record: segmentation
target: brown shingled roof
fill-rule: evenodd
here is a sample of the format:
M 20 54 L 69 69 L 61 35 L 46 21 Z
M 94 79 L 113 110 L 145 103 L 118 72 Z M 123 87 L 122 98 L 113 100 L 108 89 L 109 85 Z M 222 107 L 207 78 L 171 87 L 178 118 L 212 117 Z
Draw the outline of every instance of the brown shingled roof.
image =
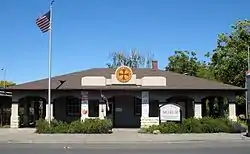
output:
M 108 89 L 112 90 L 119 89 L 154 89 L 179 90 L 183 89 L 198 90 L 246 90 L 242 88 L 217 82 L 204 79 L 186 75 L 161 70 L 157 70 L 142 68 L 132 70 L 137 76 L 137 78 L 141 78 L 145 76 L 162 76 L 166 77 L 167 86 L 152 86 L 148 87 L 140 86 L 136 86 L 130 85 L 132 86 L 123 85 L 115 86 L 95 87 L 97 86 L 89 87 L 81 86 L 81 78 L 85 76 L 104 76 L 109 79 L 116 69 L 106 68 L 92 68 L 94 69 L 83 70 L 85 71 L 76 72 L 59 76 L 52 77 L 51 82 L 51 89 L 56 89 L 60 84 L 60 80 L 65 80 L 66 82 L 58 89 L 65 89 L 63 90 L 70 89 Z M 43 90 L 48 89 L 48 79 L 44 79 L 31 82 L 20 84 L 7 89 L 11 90 Z

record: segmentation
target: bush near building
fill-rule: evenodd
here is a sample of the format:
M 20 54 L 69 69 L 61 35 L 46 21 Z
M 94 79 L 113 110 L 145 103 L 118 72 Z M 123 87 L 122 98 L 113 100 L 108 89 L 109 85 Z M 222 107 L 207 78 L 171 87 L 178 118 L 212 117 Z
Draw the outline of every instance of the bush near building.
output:
M 182 123 L 177 123 L 171 122 L 161 123 L 160 125 L 156 125 L 145 128 L 140 132 L 143 133 L 154 133 L 156 132 L 165 134 L 170 133 L 238 133 L 245 132 L 246 128 L 241 125 L 240 123 L 231 121 L 225 118 L 218 118 L 214 119 L 209 117 L 205 117 L 200 119 L 191 118 L 183 120 Z
M 83 134 L 104 134 L 111 133 L 112 127 L 111 121 L 106 119 L 105 120 L 97 119 L 86 119 L 84 122 L 80 121 L 80 120 L 69 123 L 58 121 L 55 120 L 51 121 L 51 123 L 50 127 L 48 121 L 41 119 L 37 121 L 36 126 L 36 132 L 39 133 L 49 134 L 60 133 Z

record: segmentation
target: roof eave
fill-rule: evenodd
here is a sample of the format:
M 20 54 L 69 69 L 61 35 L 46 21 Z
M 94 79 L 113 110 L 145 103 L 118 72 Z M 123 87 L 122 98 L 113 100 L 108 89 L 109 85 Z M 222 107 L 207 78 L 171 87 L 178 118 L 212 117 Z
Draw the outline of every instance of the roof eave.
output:
M 156 87 L 125 87 L 121 88 L 111 87 L 82 87 L 80 88 L 69 88 L 51 89 L 52 90 L 63 90 L 61 91 L 68 90 L 167 90 L 167 91 L 171 90 L 175 90 L 180 91 L 178 90 L 187 91 L 189 90 L 194 91 L 247 91 L 247 88 L 174 88 Z M 12 89 L 6 89 L 6 91 L 40 91 L 44 91 L 49 89 L 29 88 L 31 89 L 18 88 Z

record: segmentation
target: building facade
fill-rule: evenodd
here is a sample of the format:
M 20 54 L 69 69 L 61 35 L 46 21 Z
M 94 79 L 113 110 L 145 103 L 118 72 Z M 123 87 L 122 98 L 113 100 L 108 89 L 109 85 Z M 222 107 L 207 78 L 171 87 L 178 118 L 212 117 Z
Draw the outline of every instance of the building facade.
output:
M 96 68 L 55 77 L 52 78 L 52 92 L 51 119 L 69 122 L 80 119 L 84 120 L 88 118 L 98 118 L 102 119 L 107 118 L 113 121 L 113 127 L 118 128 L 135 128 L 146 127 L 150 125 L 158 125 L 160 121 L 159 106 L 166 104 L 175 104 L 179 106 L 181 110 L 181 119 L 192 117 L 200 118 L 203 116 L 209 116 L 216 115 L 220 116 L 224 115 L 225 99 L 228 104 L 228 117 L 233 120 L 236 120 L 235 100 L 237 95 L 245 91 L 243 88 L 237 87 L 182 74 L 164 71 L 157 68 L 157 62 L 153 62 L 153 68 L 147 69 L 132 69 L 126 66 L 121 66 L 116 69 L 106 68 Z M 49 107 L 47 103 L 47 91 L 48 79 L 44 79 L 14 86 L 8 89 L 12 94 L 11 116 L 10 121 L 12 128 L 23 127 L 29 127 L 34 126 L 35 121 L 41 118 L 49 119 Z M 217 98 L 217 110 L 214 110 L 214 98 Z M 209 114 L 206 110 L 210 107 Z M 209 105 L 205 104 L 209 99 Z

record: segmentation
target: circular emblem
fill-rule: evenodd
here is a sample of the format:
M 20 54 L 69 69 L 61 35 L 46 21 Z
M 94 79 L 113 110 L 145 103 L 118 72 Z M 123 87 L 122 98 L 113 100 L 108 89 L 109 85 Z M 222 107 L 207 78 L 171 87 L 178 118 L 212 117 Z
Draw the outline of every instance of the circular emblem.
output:
M 133 73 L 131 69 L 132 68 L 130 68 L 126 66 L 122 66 L 118 68 L 117 67 L 116 73 L 116 77 L 119 82 L 125 83 L 131 80 Z

